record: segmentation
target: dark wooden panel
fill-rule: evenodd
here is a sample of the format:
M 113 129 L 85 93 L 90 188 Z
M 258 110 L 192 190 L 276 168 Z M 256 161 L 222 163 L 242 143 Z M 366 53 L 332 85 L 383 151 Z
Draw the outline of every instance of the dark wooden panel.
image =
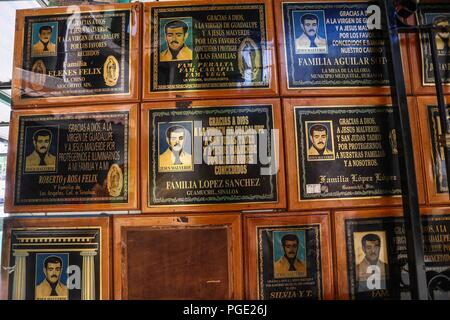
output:
M 137 216 L 117 216 L 113 217 L 114 227 L 114 255 L 115 299 L 243 299 L 243 290 L 241 221 L 239 214 L 189 214 L 182 216 L 155 215 Z
M 229 286 L 228 271 L 228 244 L 227 239 L 229 231 L 227 227 L 203 227 L 201 228 L 177 229 L 131 229 L 126 232 L 127 245 L 128 285 L 128 299 L 227 299 Z

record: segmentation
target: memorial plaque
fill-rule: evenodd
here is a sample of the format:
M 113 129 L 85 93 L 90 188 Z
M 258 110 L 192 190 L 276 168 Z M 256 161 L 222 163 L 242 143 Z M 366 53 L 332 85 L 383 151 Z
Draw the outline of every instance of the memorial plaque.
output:
M 52 110 L 46 109 L 14 112 L 12 118 L 10 149 L 8 163 L 7 182 L 11 187 L 7 192 L 5 212 L 55 211 L 82 210 L 135 209 L 137 205 L 136 175 L 137 157 L 136 152 L 137 114 L 136 105 L 115 106 L 106 105 L 101 107 L 86 107 L 63 113 L 56 113 Z
M 109 218 L 54 218 L 52 219 L 18 219 L 5 221 L 5 240 L 3 250 L 3 258 L 2 279 L 5 285 L 3 290 L 4 298 L 11 300 L 91 300 L 110 299 L 109 275 L 110 271 L 109 250 Z
M 426 32 L 420 35 L 410 34 L 410 48 L 411 64 L 413 67 L 412 71 L 416 75 L 413 77 L 413 88 L 415 94 L 436 94 L 433 64 L 432 65 L 431 44 L 429 36 Z M 450 9 L 450 3 L 440 3 L 431 4 L 421 3 L 416 14 L 416 24 L 423 25 L 434 24 L 443 27 L 449 27 Z M 439 70 L 443 83 L 444 93 L 450 94 L 450 39 L 449 32 L 436 32 L 435 37 L 439 66 Z
M 142 210 L 158 212 L 169 211 L 200 211 L 207 205 L 209 211 L 254 209 L 259 208 L 285 208 L 281 121 L 278 98 L 265 100 L 194 101 L 190 108 L 173 108 L 177 103 L 149 103 L 142 106 L 142 148 L 143 152 L 142 171 L 143 175 L 142 186 Z
M 333 290 L 331 256 L 331 244 L 329 240 L 329 218 L 327 212 L 317 212 L 316 215 L 278 213 L 274 215 L 261 214 L 247 215 L 245 219 L 245 225 L 247 237 L 247 255 L 249 259 L 247 265 L 247 298 L 266 300 L 291 299 L 308 300 L 333 299 Z
M 404 300 L 411 300 L 408 265 L 408 258 L 404 220 L 401 209 L 363 211 L 337 212 L 337 228 L 338 262 L 339 268 L 348 272 L 339 273 L 339 297 L 355 300 L 399 299 Z M 450 220 L 449 209 L 445 215 L 434 214 L 427 216 L 422 216 L 424 242 L 425 262 L 429 300 L 450 300 L 450 259 L 447 251 L 450 246 Z
M 31 10 L 17 10 L 14 67 L 12 94 L 14 107 L 23 107 L 33 105 L 65 105 L 73 103 L 111 102 L 120 101 L 137 101 L 138 95 L 139 29 L 140 4 L 130 5 L 87 6 Z
M 387 99 L 382 100 L 374 98 L 360 99 L 335 99 L 300 100 L 291 100 L 286 102 L 285 110 L 289 110 L 285 115 L 286 132 L 294 132 L 295 136 L 287 140 L 296 142 L 296 152 L 288 153 L 289 162 L 288 167 L 289 184 L 298 187 L 290 190 L 289 209 L 302 208 L 314 208 L 319 202 L 321 207 L 335 207 L 337 203 L 342 206 L 350 205 L 355 206 L 359 205 L 380 204 L 380 202 L 401 203 L 401 191 L 399 160 L 399 148 L 397 140 L 397 130 L 394 120 L 394 110 Z M 415 132 L 417 123 L 414 115 L 412 115 L 411 126 Z M 419 184 L 418 190 L 422 191 L 421 175 L 417 173 Z M 417 156 L 418 171 L 420 169 L 420 154 L 416 150 Z
M 275 5 L 275 11 L 276 21 L 280 21 L 277 27 L 281 73 L 281 89 L 282 95 L 376 95 L 390 95 L 390 82 L 389 75 L 391 68 L 387 53 L 389 44 L 383 33 L 384 23 L 382 19 L 382 11 L 376 1 L 333 1 L 319 2 L 312 0 L 286 2 L 282 0 L 276 0 Z M 408 72 L 405 72 L 406 83 L 410 82 Z M 404 70 L 409 71 L 406 63 Z M 402 48 L 406 45 L 402 39 Z M 364 90 L 354 90 L 358 88 L 364 88 Z
M 421 136 L 422 154 L 425 172 L 425 176 L 427 184 L 427 202 L 430 204 L 445 204 L 450 202 L 448 192 L 447 173 L 446 168 L 444 147 L 445 139 L 440 120 L 436 97 L 431 97 L 417 97 L 421 132 Z M 446 101 L 450 101 L 448 97 Z
M 114 216 L 114 284 L 114 299 L 146 300 L 164 299 L 177 300 L 227 300 L 243 298 L 242 239 L 240 214 L 214 214 L 209 213 L 194 215 L 190 214 L 179 216 Z
M 238 1 L 225 0 L 213 4 L 205 1 L 196 1 L 194 5 L 187 1 L 175 1 L 167 3 L 145 3 L 144 22 L 144 99 L 152 100 L 190 97 L 219 96 L 228 97 L 234 94 L 257 97 L 278 94 L 277 87 L 273 35 L 272 6 L 271 1 L 260 0 Z

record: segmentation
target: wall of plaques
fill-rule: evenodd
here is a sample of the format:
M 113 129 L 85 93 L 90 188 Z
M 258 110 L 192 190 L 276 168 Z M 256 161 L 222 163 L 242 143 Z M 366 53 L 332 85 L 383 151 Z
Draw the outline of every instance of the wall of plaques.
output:
M 22 300 L 169 299 L 258 299 L 262 300 L 381 299 L 411 299 L 403 217 L 400 165 L 401 149 L 390 87 L 391 67 L 382 13 L 373 1 L 264 0 L 176 1 L 109 5 L 88 5 L 17 11 L 10 134 L 5 211 L 10 214 L 3 227 L 0 293 L 2 299 Z M 417 188 L 423 226 L 426 269 L 429 298 L 450 300 L 450 201 L 443 147 L 443 131 L 440 124 L 430 58 L 430 44 L 428 36 L 402 35 L 400 41 L 412 134 Z M 448 24 L 450 5 L 429 1 L 408 22 Z M 448 62 L 450 58 L 450 33 L 440 32 L 435 35 L 447 102 L 450 106 Z

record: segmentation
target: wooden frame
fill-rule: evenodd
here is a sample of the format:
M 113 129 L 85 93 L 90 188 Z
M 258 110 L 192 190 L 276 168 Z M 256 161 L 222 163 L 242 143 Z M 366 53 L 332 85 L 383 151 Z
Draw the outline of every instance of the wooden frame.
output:
M 335 264 L 337 267 L 335 271 L 335 277 L 337 284 L 337 290 L 336 294 L 338 299 L 349 299 L 348 276 L 348 265 L 346 247 L 345 224 L 345 220 L 355 218 L 374 218 L 394 217 L 403 218 L 403 208 L 379 208 L 381 209 L 359 210 L 338 211 L 334 212 L 334 234 L 336 246 L 335 253 Z M 431 217 L 434 215 L 450 215 L 450 207 L 423 207 L 419 209 L 422 217 Z
M 338 211 L 334 212 L 334 229 L 336 248 L 336 257 L 335 263 L 337 267 L 335 271 L 335 277 L 337 284 L 337 298 L 341 300 L 349 299 L 348 274 L 348 265 L 346 248 L 345 225 L 345 220 L 352 218 L 371 218 L 394 217 L 403 217 L 403 209 L 399 208 L 381 208 L 383 209 L 360 210 Z
M 328 208 L 361 207 L 384 205 L 401 205 L 402 201 L 401 196 L 387 196 L 367 197 L 343 199 L 336 198 L 332 199 L 302 200 L 299 199 L 300 192 L 299 187 L 300 180 L 297 164 L 297 154 L 291 152 L 286 154 L 286 165 L 288 204 L 289 211 L 300 210 L 313 210 L 317 208 L 325 209 Z M 314 98 L 292 99 L 283 99 L 284 119 L 284 124 L 286 136 L 286 140 L 296 143 L 294 111 L 295 106 L 365 106 L 371 106 L 375 107 L 392 105 L 391 99 L 386 97 L 366 97 L 364 98 Z M 424 194 L 424 182 L 422 178 L 422 164 L 419 147 L 414 149 L 414 155 L 416 166 L 417 185 L 420 203 L 424 203 L 425 199 Z M 418 141 L 418 121 L 416 113 L 414 112 L 415 102 L 410 97 L 408 101 L 409 107 L 413 141 Z
M 412 88 L 412 93 L 416 95 L 436 95 L 436 87 L 432 84 L 425 84 L 423 77 L 423 67 L 422 48 L 420 37 L 418 34 L 412 33 L 408 35 L 408 43 L 410 62 L 410 68 Z M 439 4 L 444 5 L 444 2 L 437 0 L 428 0 L 424 1 L 421 1 L 421 5 L 424 4 Z M 408 19 L 408 23 L 412 25 L 417 25 L 417 13 Z M 444 84 L 443 85 L 443 90 L 444 94 L 450 94 L 450 83 Z
M 159 213 L 168 212 L 200 212 L 205 210 L 214 212 L 223 211 L 239 211 L 244 210 L 267 209 L 286 208 L 284 165 L 283 143 L 279 143 L 279 167 L 277 177 L 277 190 L 278 200 L 274 202 L 259 203 L 201 204 L 173 205 L 155 205 L 149 206 L 149 200 L 148 191 L 150 187 L 149 172 L 148 164 L 150 159 L 149 150 L 149 120 L 148 111 L 157 108 L 161 108 L 169 110 L 176 110 L 177 102 L 156 102 L 142 104 L 141 113 L 141 174 L 141 196 L 142 212 L 149 212 Z M 278 99 L 246 99 L 242 100 L 202 100 L 192 101 L 188 108 L 195 109 L 205 107 L 222 107 L 226 108 L 235 106 L 252 105 L 272 105 L 273 124 L 275 129 L 279 129 L 279 142 L 283 141 L 281 126 L 281 115 L 279 101 Z
M 442 215 L 450 215 L 450 207 L 421 207 L 420 210 L 421 215 L 425 216 Z
M 190 214 L 181 216 L 128 216 L 113 216 L 114 232 L 114 281 L 115 285 L 114 290 L 114 299 L 119 300 L 128 298 L 128 285 L 127 266 L 128 262 L 126 245 L 127 241 L 127 230 L 146 229 L 160 230 L 165 227 L 173 230 L 191 228 L 202 228 L 224 226 L 228 227 L 228 252 L 229 296 L 227 299 L 243 299 L 243 280 L 241 219 L 239 214 Z
M 249 214 L 244 216 L 245 253 L 246 295 L 246 299 L 254 300 L 259 298 L 258 291 L 258 256 L 257 252 L 258 248 L 258 236 L 256 231 L 257 227 L 261 227 L 298 226 L 319 225 L 320 231 L 321 263 L 322 275 L 323 299 L 334 299 L 333 269 L 330 218 L 329 212 L 314 212 L 314 214 L 306 215 L 303 213 L 297 213 L 257 214 Z
M 138 105 L 134 104 L 124 104 L 122 105 L 107 105 L 87 107 L 71 108 L 70 110 L 60 109 L 48 109 L 44 108 L 40 109 L 15 111 L 12 114 L 11 119 L 8 152 L 8 162 L 6 184 L 12 188 L 7 188 L 5 199 L 5 212 L 19 213 L 40 212 L 85 211 L 126 210 L 138 209 L 139 192 L 138 185 L 139 170 L 138 165 L 138 155 L 139 147 L 137 141 L 139 125 L 138 110 Z M 24 116 L 47 115 L 58 115 L 83 114 L 106 113 L 116 111 L 129 111 L 128 152 L 128 199 L 127 203 L 118 204 L 110 203 L 79 203 L 73 204 L 29 205 L 14 205 L 16 178 L 18 149 L 19 127 L 19 117 Z
M 130 10 L 130 23 L 129 68 L 129 80 L 128 78 L 129 89 L 129 93 L 109 94 L 79 95 L 69 95 L 54 97 L 47 97 L 41 98 L 37 97 L 25 98 L 21 98 L 21 90 L 26 85 L 22 75 L 23 71 L 22 66 L 24 37 L 25 37 L 24 25 L 25 17 L 34 16 L 45 16 L 62 14 L 69 14 L 76 11 L 71 7 L 47 8 L 38 10 L 34 9 L 17 10 L 16 17 L 16 26 L 13 77 L 12 84 L 12 105 L 14 109 L 47 106 L 63 106 L 77 104 L 94 104 L 117 102 L 138 102 L 140 95 L 140 68 L 141 34 L 141 6 L 138 2 L 131 4 L 87 5 L 81 5 L 77 7 L 81 13 L 115 10 Z
M 437 106 L 437 100 L 435 96 L 421 96 L 416 98 L 417 99 L 418 117 L 420 121 L 421 142 L 423 167 L 424 171 L 424 177 L 426 181 L 426 187 L 427 203 L 432 205 L 441 204 L 450 204 L 450 198 L 448 192 L 440 193 L 437 190 L 434 166 L 434 158 L 431 133 L 430 123 L 429 119 L 428 106 Z M 450 102 L 450 96 L 448 96 L 446 100 Z M 445 163 L 443 168 L 445 170 Z
M 221 0 L 213 4 L 209 1 L 203 0 L 195 1 L 195 6 L 213 5 L 214 6 L 232 4 L 238 5 L 253 4 L 265 4 L 266 31 L 268 58 L 267 63 L 270 69 L 269 82 L 269 87 L 265 88 L 244 88 L 240 89 L 236 88 L 222 89 L 190 89 L 167 91 L 151 91 L 150 87 L 152 76 L 150 74 L 151 56 L 152 50 L 159 50 L 159 48 L 155 48 L 154 44 L 150 44 L 151 29 L 150 24 L 151 21 L 150 14 L 152 8 L 183 6 L 192 7 L 191 1 L 167 1 L 144 3 L 143 31 L 143 46 L 144 48 L 142 66 L 143 66 L 143 100 L 149 101 L 162 100 L 168 100 L 217 98 L 220 97 L 227 98 L 235 96 L 255 97 L 276 97 L 278 93 L 277 71 L 275 53 L 274 40 L 272 4 L 272 0 L 241 0 L 237 2 L 233 0 Z
M 380 87 L 374 86 L 337 87 L 320 87 L 288 88 L 287 71 L 286 45 L 285 41 L 283 12 L 282 7 L 283 3 L 300 3 L 304 4 L 308 3 L 320 5 L 330 3 L 337 3 L 350 4 L 353 2 L 363 2 L 358 0 L 343 1 L 341 0 L 327 0 L 323 2 L 319 2 L 315 0 L 274 0 L 274 9 L 276 20 L 280 22 L 276 24 L 279 64 L 280 72 L 280 92 L 283 97 L 303 96 L 307 97 L 320 96 L 358 96 L 381 95 L 391 95 L 391 90 L 389 85 Z M 407 54 L 407 43 L 405 37 L 401 37 L 401 42 L 404 74 L 407 93 L 409 94 L 411 90 L 409 84 L 410 77 L 409 72 Z M 388 50 L 389 44 L 386 42 L 386 51 Z
M 100 259 L 101 263 L 101 289 L 100 287 L 101 295 L 100 299 L 107 300 L 112 298 L 112 263 L 111 258 L 112 248 L 111 244 L 112 240 L 112 235 L 110 231 L 112 227 L 110 218 L 106 217 L 73 218 L 59 217 L 55 218 L 23 218 L 5 219 L 4 224 L 2 259 L 2 266 L 10 266 L 11 229 L 24 228 L 33 230 L 38 229 L 58 229 L 62 228 L 67 229 L 94 228 L 98 227 L 101 231 L 101 255 Z M 8 299 L 9 277 L 7 270 L 2 267 L 1 274 L 1 284 L 0 299 Z

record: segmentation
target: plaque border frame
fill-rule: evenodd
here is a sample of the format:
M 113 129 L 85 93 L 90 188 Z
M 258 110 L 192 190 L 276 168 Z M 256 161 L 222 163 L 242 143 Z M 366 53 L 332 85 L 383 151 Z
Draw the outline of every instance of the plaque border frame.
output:
M 338 0 L 327 0 L 324 2 L 319 2 L 316 0 L 302 0 L 298 1 L 274 0 L 274 16 L 279 18 L 275 21 L 282 21 L 276 25 L 278 51 L 277 49 L 278 56 L 279 68 L 280 92 L 283 97 L 309 97 L 332 96 L 364 96 L 375 95 L 386 96 L 391 95 L 391 90 L 390 86 L 361 86 L 347 87 L 343 86 L 339 87 L 313 87 L 289 88 L 287 65 L 287 55 L 285 43 L 284 22 L 284 16 L 282 7 L 284 3 L 301 4 L 309 3 L 321 5 L 325 4 L 340 3 L 347 4 L 365 2 L 370 2 L 367 0 L 350 0 L 346 1 Z M 403 58 L 403 67 L 407 94 L 411 94 L 410 81 L 410 76 L 408 63 L 407 42 L 406 37 L 400 36 L 401 48 L 401 55 Z
M 143 78 L 142 85 L 143 89 L 142 100 L 147 101 L 176 100 L 201 99 L 211 99 L 219 97 L 226 98 L 242 95 L 249 98 L 268 97 L 275 97 L 279 95 L 278 86 L 278 72 L 276 62 L 274 24 L 272 6 L 272 0 L 241 0 L 237 2 L 233 0 L 221 0 L 213 4 L 214 6 L 221 5 L 265 4 L 266 34 L 266 38 L 270 70 L 269 87 L 265 88 L 249 88 L 209 89 L 190 89 L 171 91 L 151 91 L 150 71 L 152 46 L 150 44 L 151 27 L 150 18 L 151 8 L 158 7 L 189 6 L 206 6 L 212 4 L 206 0 L 197 0 L 193 3 L 189 1 L 176 1 L 154 2 L 144 3 L 143 18 L 143 42 L 142 72 Z
M 147 133 L 149 129 L 148 116 L 148 111 L 154 109 L 162 109 L 173 110 L 177 109 L 177 102 L 159 102 L 145 103 L 141 104 L 141 143 L 141 208 L 142 212 L 157 213 L 196 212 L 209 211 L 213 212 L 226 211 L 239 211 L 261 209 L 279 209 L 286 208 L 286 194 L 284 160 L 284 144 L 279 142 L 279 156 L 278 160 L 279 166 L 279 170 L 277 174 L 277 190 L 278 200 L 269 202 L 250 202 L 230 203 L 166 205 L 148 205 L 149 200 L 148 193 L 150 183 L 148 166 L 149 160 L 149 137 Z M 283 132 L 281 116 L 280 99 L 243 99 L 241 100 L 231 99 L 225 100 L 198 100 L 190 101 L 190 108 L 225 107 L 237 107 L 245 105 L 272 105 L 273 124 L 275 129 L 279 129 L 279 141 L 283 141 Z
M 101 251 L 99 272 L 100 270 L 100 295 L 99 300 L 108 300 L 112 298 L 112 290 L 113 286 L 112 279 L 112 236 L 111 232 L 112 228 L 112 222 L 109 217 L 95 217 L 83 218 L 77 217 L 73 218 L 61 217 L 53 217 L 49 218 L 45 217 L 36 218 L 7 218 L 4 222 L 4 229 L 2 245 L 2 266 L 9 266 L 10 262 L 11 244 L 11 237 L 12 229 L 73 229 L 96 228 L 100 228 L 100 245 Z M 8 300 L 9 280 L 8 271 L 2 268 L 1 273 L 0 299 Z
M 422 35 L 411 33 L 413 34 L 408 34 L 408 47 L 410 63 L 409 63 L 411 78 L 412 93 L 415 95 L 436 95 L 435 85 L 431 84 L 425 84 L 423 76 L 423 60 L 421 39 Z M 407 23 L 413 25 L 417 25 L 417 12 L 407 19 Z M 445 5 L 439 0 L 427 0 L 420 3 L 424 5 L 430 4 Z M 443 95 L 450 94 L 450 80 L 449 83 L 443 83 L 442 90 L 443 88 Z
M 434 205 L 450 205 L 450 198 L 448 193 L 437 193 L 436 183 L 433 166 L 433 155 L 428 113 L 428 106 L 433 105 L 437 107 L 437 98 L 434 96 L 416 96 L 417 105 L 417 109 L 420 127 L 420 139 L 422 152 L 421 152 L 423 167 L 424 178 L 426 182 L 426 190 L 427 204 Z M 450 96 L 445 97 L 449 103 L 450 101 Z
M 38 10 L 34 9 L 25 9 L 16 11 L 16 29 L 14 43 L 13 75 L 11 85 L 12 109 L 21 109 L 29 107 L 64 106 L 69 106 L 75 104 L 83 105 L 113 103 L 118 102 L 138 102 L 140 95 L 140 74 L 141 28 L 141 16 L 142 6 L 138 3 L 128 3 L 124 4 L 90 5 L 76 5 L 81 13 L 128 10 L 130 11 L 130 28 L 136 26 L 134 33 L 130 32 L 129 49 L 129 91 L 125 93 L 103 94 L 65 95 L 54 97 L 20 98 L 24 80 L 21 75 L 24 49 L 23 46 L 25 34 L 25 17 L 60 15 L 68 14 L 70 7 L 43 8 Z
M 298 152 L 286 152 L 286 171 L 287 181 L 288 207 L 289 211 L 302 210 L 313 210 L 319 207 L 322 209 L 328 209 L 350 207 L 364 207 L 384 205 L 384 206 L 395 205 L 402 205 L 402 195 L 388 196 L 356 197 L 342 199 L 338 198 L 318 199 L 305 200 L 300 199 L 300 178 L 298 164 Z M 393 105 L 391 99 L 387 97 L 370 97 L 344 98 L 299 98 L 283 99 L 284 119 L 284 127 L 287 141 L 296 141 L 294 106 L 320 107 L 351 107 L 355 106 L 382 107 Z M 420 205 L 425 203 L 424 188 L 424 184 L 422 172 L 422 162 L 419 148 L 414 148 L 414 155 L 416 166 L 417 185 Z M 418 120 L 415 111 L 415 103 L 413 98 L 408 98 L 409 111 L 412 131 L 413 141 L 419 141 Z
M 29 110 L 17 110 L 12 112 L 9 133 L 9 139 L 7 164 L 6 184 L 13 187 L 7 189 L 5 195 L 5 212 L 16 214 L 20 214 L 36 212 L 67 212 L 115 210 L 131 210 L 138 209 L 139 202 L 138 201 L 139 194 L 138 183 L 139 171 L 138 158 L 139 160 L 138 131 L 139 125 L 138 104 L 117 104 L 115 105 L 85 106 L 68 110 L 57 108 L 44 108 Z M 88 115 L 91 113 L 108 113 L 116 111 L 129 111 L 128 150 L 128 202 L 119 204 L 97 203 L 52 204 L 40 205 L 14 205 L 14 199 L 15 195 L 17 158 L 18 152 L 17 147 L 19 135 L 19 117 L 22 116 L 75 114 L 84 113 Z
M 319 239 L 321 254 L 320 258 L 322 273 L 322 295 L 324 300 L 329 300 L 334 299 L 333 265 L 332 252 L 330 213 L 327 211 L 318 211 L 313 213 L 288 212 L 270 214 L 258 213 L 245 215 L 243 219 L 244 230 L 245 240 L 244 238 L 245 266 L 246 299 L 253 300 L 259 299 L 260 294 L 259 289 L 259 278 L 258 255 L 257 251 L 258 247 L 258 239 L 257 228 L 262 227 L 273 228 L 271 227 L 295 226 L 319 225 L 320 231 L 320 239 Z
M 124 237 L 126 242 L 126 229 L 151 228 L 157 229 L 166 228 L 170 228 L 176 230 L 180 228 L 199 227 L 228 226 L 228 249 L 229 291 L 230 299 L 243 299 L 244 295 L 244 286 L 242 242 L 243 237 L 242 230 L 242 220 L 239 213 L 226 213 L 222 214 L 200 213 L 195 214 L 187 214 L 182 216 L 170 215 L 148 215 L 134 216 L 118 215 L 113 217 L 113 232 L 114 236 L 113 243 L 114 261 L 113 265 L 114 275 L 114 300 L 120 300 L 127 299 L 128 295 L 127 270 L 128 270 L 127 249 L 122 244 Z

